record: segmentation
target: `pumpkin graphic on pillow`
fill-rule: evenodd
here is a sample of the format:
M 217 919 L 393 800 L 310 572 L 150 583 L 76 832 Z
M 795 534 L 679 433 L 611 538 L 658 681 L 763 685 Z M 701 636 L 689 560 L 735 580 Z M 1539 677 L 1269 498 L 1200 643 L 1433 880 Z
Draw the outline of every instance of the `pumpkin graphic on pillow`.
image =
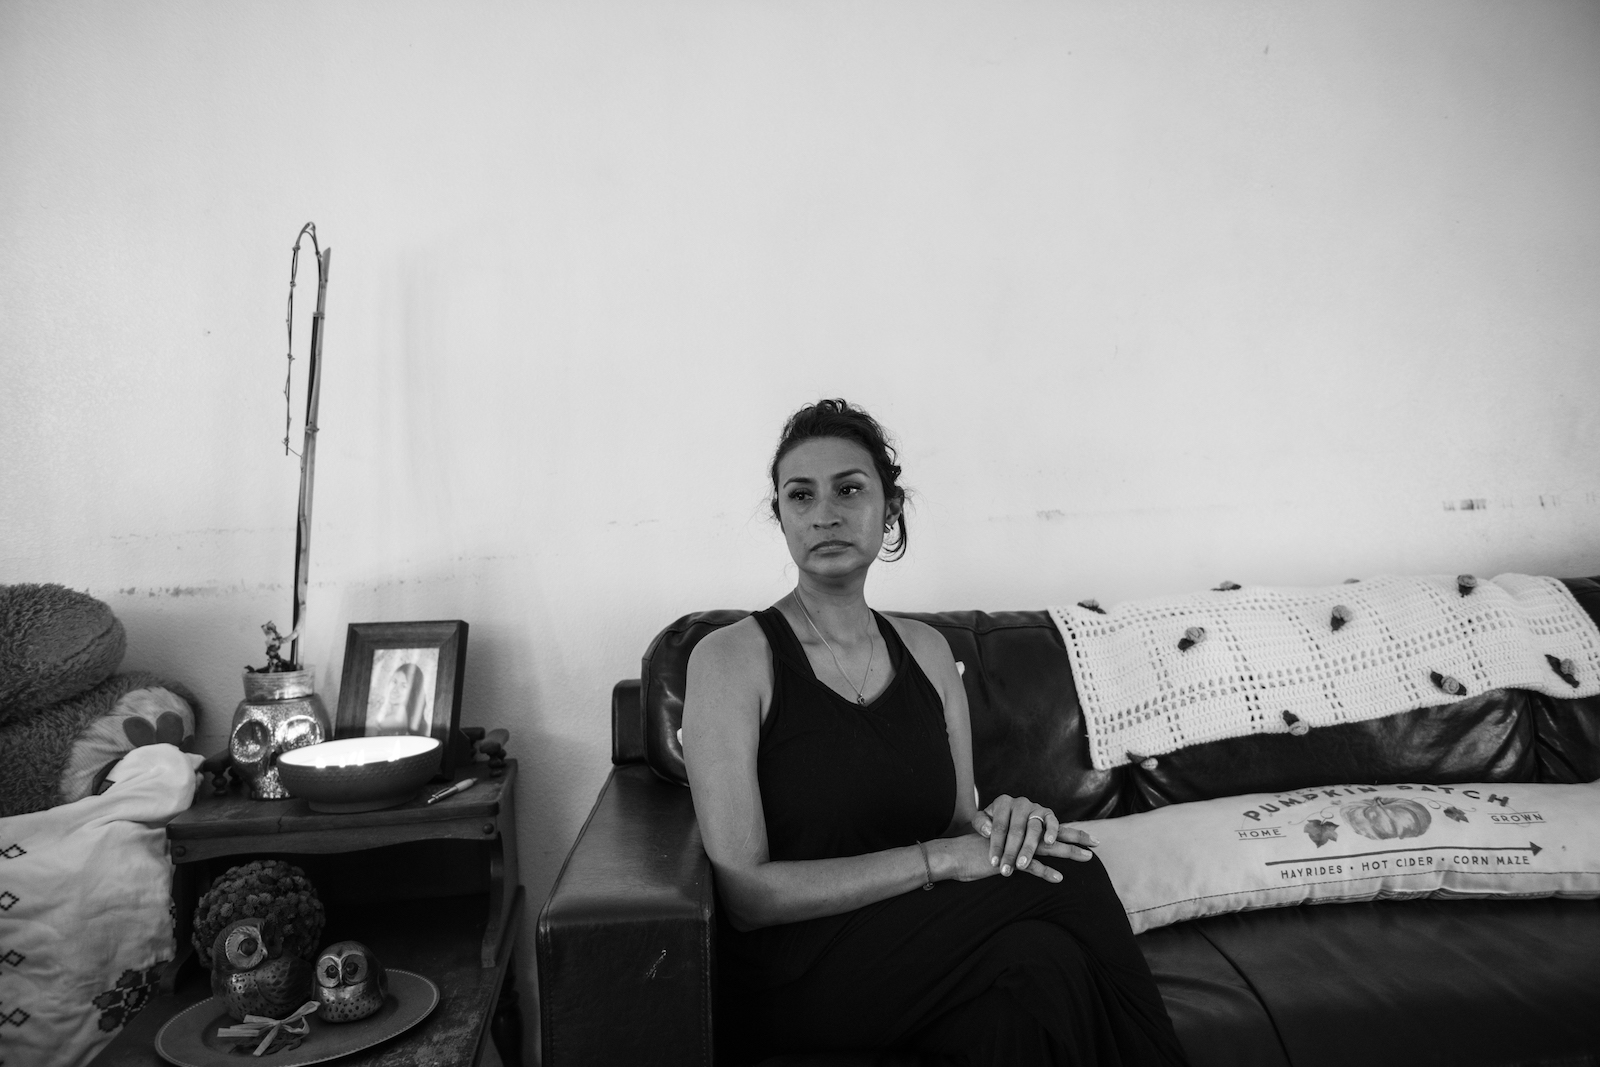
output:
M 1431 825 L 1431 814 L 1425 805 L 1410 799 L 1380 795 L 1341 805 L 1341 813 L 1350 827 L 1358 833 L 1370 839 L 1381 840 L 1417 837 L 1423 835 Z

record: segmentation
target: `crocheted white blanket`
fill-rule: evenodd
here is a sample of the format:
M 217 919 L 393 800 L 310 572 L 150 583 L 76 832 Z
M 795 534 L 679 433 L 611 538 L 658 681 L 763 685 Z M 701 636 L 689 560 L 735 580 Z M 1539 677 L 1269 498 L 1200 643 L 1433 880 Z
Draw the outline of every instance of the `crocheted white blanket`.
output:
M 1366 720 L 1427 706 L 1445 704 L 1495 688 L 1524 688 L 1566 698 L 1600 695 L 1600 631 L 1562 583 L 1552 578 L 1508 574 L 1462 586 L 1456 577 L 1382 577 L 1326 588 L 1238 588 L 1124 603 L 1103 611 L 1082 605 L 1049 608 L 1069 651 L 1094 767 L 1105 769 L 1208 741 L 1265 732 L 1297 732 L 1332 724 Z

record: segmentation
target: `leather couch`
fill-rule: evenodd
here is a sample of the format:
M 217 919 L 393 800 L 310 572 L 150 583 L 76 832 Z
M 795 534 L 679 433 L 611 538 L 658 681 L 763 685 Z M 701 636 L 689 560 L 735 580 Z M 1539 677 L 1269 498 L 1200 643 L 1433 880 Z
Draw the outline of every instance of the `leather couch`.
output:
M 1312 1067 L 1443 1064 L 1464 1067 L 1600 1066 L 1600 900 L 1421 900 L 1270 909 L 1199 919 L 1149 931 L 1138 938 L 1194 1067 Z M 1429 707 L 1361 723 L 1322 728 L 1303 737 L 1269 734 L 1204 744 L 1159 758 L 1154 768 L 1091 769 L 1067 654 L 1045 611 L 967 612 L 907 615 L 938 628 L 963 664 L 973 726 L 976 781 L 984 800 L 1005 791 L 1051 805 L 1065 820 L 1112 817 L 1172 803 L 1341 783 L 1584 782 L 1600 778 L 1600 698 L 1566 701 L 1523 690 L 1494 690 L 1445 707 Z M 701 846 L 677 738 L 688 656 L 696 641 L 746 613 L 710 610 L 686 616 L 661 631 L 644 656 L 642 678 L 618 683 L 612 701 L 613 769 L 540 914 L 537 937 L 544 1067 L 717 1062 L 715 911 L 712 870 Z M 1600 579 L 1567 582 L 1590 615 L 1600 621 Z M 805 1062 L 870 1063 L 872 1057 L 834 1057 Z

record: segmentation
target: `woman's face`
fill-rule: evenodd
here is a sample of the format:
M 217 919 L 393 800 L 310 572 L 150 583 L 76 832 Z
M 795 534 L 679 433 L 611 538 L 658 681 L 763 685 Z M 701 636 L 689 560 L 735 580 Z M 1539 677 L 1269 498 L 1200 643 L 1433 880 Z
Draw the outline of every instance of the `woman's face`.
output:
M 367 721 L 367 733 L 388 733 L 405 732 L 408 725 L 408 704 L 412 686 L 409 674 L 403 666 L 391 674 L 381 691 L 381 702 L 369 710 Z
M 882 484 L 867 451 L 855 442 L 840 438 L 821 438 L 804 441 L 785 455 L 778 465 L 778 514 L 791 556 L 800 570 L 822 577 L 836 577 L 869 567 L 881 551 L 886 525 L 899 515 L 899 502 L 886 502 Z
M 403 668 L 396 670 L 391 678 L 387 694 L 386 704 L 393 709 L 399 709 L 403 716 L 406 709 L 411 687 L 410 675 Z

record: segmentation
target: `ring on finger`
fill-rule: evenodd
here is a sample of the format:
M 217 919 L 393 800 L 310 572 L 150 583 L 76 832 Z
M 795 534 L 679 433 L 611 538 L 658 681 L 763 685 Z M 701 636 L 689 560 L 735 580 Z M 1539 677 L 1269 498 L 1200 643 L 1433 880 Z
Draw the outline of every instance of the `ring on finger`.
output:
M 1042 828 L 1045 824 L 1045 820 L 1044 817 L 1036 813 L 1028 816 L 1026 821 L 1038 820 L 1041 824 Z

